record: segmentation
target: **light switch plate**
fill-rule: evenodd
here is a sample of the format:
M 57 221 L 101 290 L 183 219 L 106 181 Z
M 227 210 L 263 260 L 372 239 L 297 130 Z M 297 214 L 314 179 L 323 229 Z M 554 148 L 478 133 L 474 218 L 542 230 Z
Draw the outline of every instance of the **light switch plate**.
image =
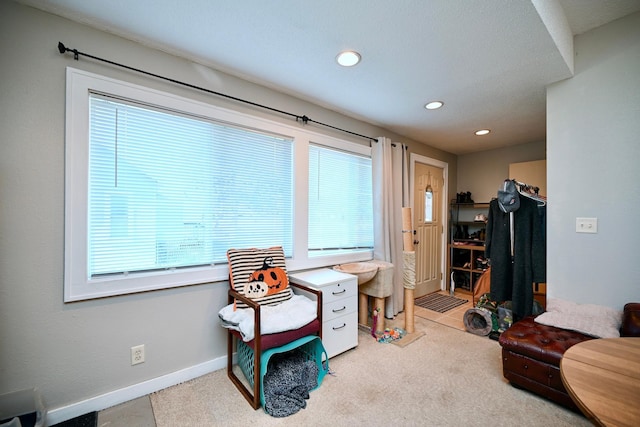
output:
M 597 233 L 597 218 L 582 218 L 578 217 L 576 220 L 576 233 Z

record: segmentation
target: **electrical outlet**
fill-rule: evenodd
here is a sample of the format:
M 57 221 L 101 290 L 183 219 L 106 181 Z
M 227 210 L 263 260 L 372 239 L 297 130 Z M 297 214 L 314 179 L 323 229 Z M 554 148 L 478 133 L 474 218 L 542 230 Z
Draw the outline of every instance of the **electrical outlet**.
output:
M 143 345 L 139 345 L 137 346 L 131 347 L 131 365 L 134 365 L 139 364 L 145 362 L 145 346 Z

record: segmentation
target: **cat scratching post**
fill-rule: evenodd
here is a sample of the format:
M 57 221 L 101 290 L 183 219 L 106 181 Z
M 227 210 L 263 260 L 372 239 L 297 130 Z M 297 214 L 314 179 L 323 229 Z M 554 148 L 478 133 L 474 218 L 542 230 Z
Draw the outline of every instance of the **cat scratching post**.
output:
M 414 300 L 415 278 L 415 255 L 413 239 L 413 231 L 411 215 L 411 208 L 402 208 L 402 223 L 403 245 L 403 274 L 404 296 L 405 320 L 405 330 L 409 333 L 413 333 L 415 329 L 414 324 Z

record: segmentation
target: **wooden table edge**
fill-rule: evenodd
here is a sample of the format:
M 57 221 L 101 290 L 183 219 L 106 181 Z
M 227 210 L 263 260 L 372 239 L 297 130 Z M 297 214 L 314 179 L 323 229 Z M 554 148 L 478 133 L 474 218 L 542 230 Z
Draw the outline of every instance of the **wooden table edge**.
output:
M 602 423 L 594 413 L 585 406 L 580 398 L 576 394 L 572 388 L 569 382 L 565 377 L 564 371 L 562 368 L 564 357 L 560 360 L 560 373 L 562 382 L 567 392 L 573 401 L 576 405 L 581 411 L 585 417 L 595 425 L 605 427 L 605 424 Z
M 562 382 L 567 392 L 576 405 L 582 412 L 589 421 L 598 426 L 606 426 L 606 424 L 591 410 L 586 406 L 573 389 L 569 380 L 565 376 L 566 367 L 564 370 L 563 368 L 563 363 L 566 359 L 576 363 L 588 364 L 583 360 L 571 358 L 571 353 L 581 348 L 581 344 L 584 344 L 584 347 L 590 347 L 597 341 L 603 342 L 612 341 L 624 341 L 633 342 L 633 346 L 637 346 L 640 341 L 640 337 L 621 337 L 617 338 L 599 338 L 592 340 L 584 341 L 573 346 L 566 350 L 560 361 L 560 374 Z M 569 357 L 565 357 L 568 353 Z

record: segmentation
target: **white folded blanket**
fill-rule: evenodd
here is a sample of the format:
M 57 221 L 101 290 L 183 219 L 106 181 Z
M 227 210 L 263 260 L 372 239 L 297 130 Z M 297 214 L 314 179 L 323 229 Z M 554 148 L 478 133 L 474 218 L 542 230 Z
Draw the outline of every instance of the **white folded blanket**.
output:
M 317 316 L 317 303 L 314 301 L 302 295 L 293 294 L 292 298 L 280 304 L 272 306 L 265 305 L 261 307 L 261 335 L 269 334 L 287 331 L 297 329 L 313 321 Z M 244 342 L 251 341 L 254 337 L 254 312 L 252 308 L 239 309 L 233 310 L 233 303 L 222 308 L 218 314 L 223 327 L 239 331 Z

